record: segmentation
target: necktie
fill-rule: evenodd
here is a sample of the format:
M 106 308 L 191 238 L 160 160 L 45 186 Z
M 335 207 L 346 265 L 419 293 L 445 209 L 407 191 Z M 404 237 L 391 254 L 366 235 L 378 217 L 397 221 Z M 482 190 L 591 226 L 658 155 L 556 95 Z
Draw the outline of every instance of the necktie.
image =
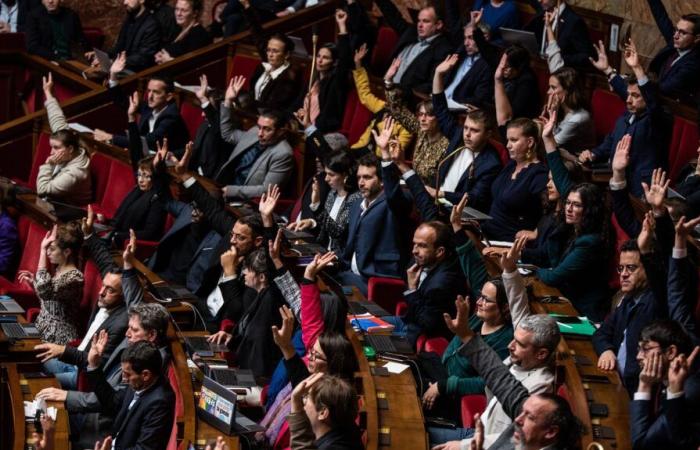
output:
M 234 179 L 232 184 L 237 186 L 244 185 L 252 166 L 263 150 L 258 141 L 256 143 L 244 151 L 240 158 L 236 168 Z
M 661 72 L 660 70 L 659 78 L 663 78 L 667 75 L 671 68 L 673 64 L 679 57 L 680 56 L 678 52 L 674 49 L 671 53 L 662 67 Z
M 128 407 L 129 412 L 140 398 L 140 393 L 136 392 L 134 392 L 134 396 Z

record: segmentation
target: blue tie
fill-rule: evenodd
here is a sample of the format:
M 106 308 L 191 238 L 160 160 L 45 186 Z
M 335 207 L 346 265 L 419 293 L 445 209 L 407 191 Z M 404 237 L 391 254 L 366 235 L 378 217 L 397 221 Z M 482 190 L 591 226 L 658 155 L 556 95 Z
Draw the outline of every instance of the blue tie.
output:
M 244 151 L 240 157 L 239 161 L 236 168 L 236 172 L 232 184 L 237 186 L 244 185 L 252 166 L 264 149 L 258 142 L 257 142 Z

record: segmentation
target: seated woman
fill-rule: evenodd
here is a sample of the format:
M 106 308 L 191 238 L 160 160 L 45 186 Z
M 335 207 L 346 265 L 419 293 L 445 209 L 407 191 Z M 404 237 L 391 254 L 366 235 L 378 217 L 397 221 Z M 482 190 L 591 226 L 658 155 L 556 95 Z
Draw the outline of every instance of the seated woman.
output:
M 37 194 L 50 200 L 55 200 L 79 206 L 87 205 L 92 199 L 90 168 L 90 159 L 86 150 L 80 146 L 78 134 L 69 129 L 65 116 L 52 92 L 53 88 L 52 76 L 50 72 L 47 77 L 43 77 L 43 88 L 46 100 L 45 105 L 51 130 L 50 142 L 51 152 L 45 163 L 39 167 L 36 183 Z
M 82 296 L 84 282 L 83 275 L 76 265 L 83 238 L 79 225 L 76 221 L 59 226 L 55 225 L 42 241 L 36 276 L 28 271 L 19 271 L 18 280 L 32 285 L 40 301 L 40 312 L 35 321 L 35 325 L 41 336 L 42 341 L 61 345 L 65 345 L 79 337 L 77 320 L 78 316 L 78 309 Z M 53 265 L 54 274 L 49 273 Z
M 361 104 L 373 114 L 370 123 L 358 140 L 351 145 L 351 153 L 359 158 L 361 154 L 374 152 L 377 156 L 381 156 L 381 150 L 374 144 L 373 131 L 379 133 L 383 130 L 385 121 L 388 115 L 387 104 L 400 103 L 402 94 L 398 88 L 386 89 L 387 102 L 374 95 L 371 91 L 369 83 L 369 77 L 366 70 L 361 63 L 367 52 L 367 46 L 363 44 L 354 54 L 355 69 L 352 73 L 358 97 Z M 392 134 L 399 142 L 402 148 L 407 148 L 412 138 L 412 134 L 399 123 L 394 123 Z M 391 80 L 398 69 L 400 61 L 396 58 L 385 75 L 384 80 Z
M 179 30 L 173 41 L 164 46 L 165 47 L 154 55 L 156 64 L 162 64 L 182 55 L 203 47 L 211 43 L 212 39 L 208 32 L 199 22 L 203 6 L 202 0 L 177 0 L 175 7 L 175 20 Z
M 291 112 L 298 108 L 296 102 L 302 89 L 303 78 L 298 68 L 293 65 L 289 60 L 294 49 L 294 42 L 283 33 L 275 33 L 266 38 L 267 34 L 261 27 L 255 8 L 251 7 L 250 2 L 246 0 L 241 2 L 251 24 L 252 33 L 257 40 L 256 44 L 262 63 L 257 66 L 250 81 L 251 95 L 254 101 L 251 106 L 255 108 L 268 108 Z
M 232 246 L 230 250 L 221 255 L 224 281 L 219 284 L 224 300 L 224 317 L 236 323 L 232 334 L 222 331 L 217 332 L 212 339 L 218 342 L 223 340 L 235 355 L 239 368 L 250 369 L 257 379 L 265 381 L 272 373 L 281 355 L 270 333 L 271 326 L 280 327 L 282 320 L 279 311 L 285 302 L 276 286 L 271 283 L 271 269 L 266 251 L 262 249 L 255 250 L 248 255 L 243 263 L 242 277 L 235 277 L 239 263 L 236 249 Z
M 493 199 L 489 214 L 493 219 L 484 221 L 482 228 L 487 237 L 493 240 L 512 241 L 519 230 L 526 229 L 533 229 L 538 222 L 542 214 L 542 207 L 540 197 L 547 184 L 547 170 L 545 166 L 538 158 L 540 135 L 537 125 L 530 119 L 521 118 L 511 121 L 507 126 L 507 146 L 511 160 L 502 170 L 491 186 L 491 191 Z
M 355 202 L 362 201 L 362 196 L 357 190 L 355 175 L 355 166 L 351 157 L 345 152 L 340 151 L 329 155 L 325 158 L 324 166 L 325 170 L 325 182 L 331 187 L 323 207 L 321 207 L 321 188 L 318 179 L 313 180 L 310 209 L 315 212 L 315 219 L 304 219 L 290 224 L 289 228 L 298 231 L 311 229 L 319 231 L 316 241 L 330 250 L 339 254 L 346 243 L 350 209 Z
M 609 235 L 609 214 L 606 209 L 604 195 L 600 188 L 590 183 L 573 184 L 559 154 L 553 133 L 557 112 L 551 109 L 549 118 L 543 129 L 542 135 L 553 180 L 565 203 L 559 214 L 564 216 L 546 243 L 547 252 L 546 257 L 533 262 L 540 267 L 536 272 L 537 277 L 543 282 L 559 289 L 573 304 L 579 313 L 596 322 L 602 321 L 609 307 L 608 284 L 607 286 L 610 250 Z
M 550 75 L 548 93 L 551 102 L 555 102 L 559 105 L 558 115 L 561 119 L 557 121 L 556 127 L 554 131 L 554 137 L 561 154 L 567 161 L 576 162 L 578 156 L 583 150 L 595 147 L 596 143 L 594 124 L 586 104 L 586 99 L 577 71 L 571 68 L 563 67 Z
M 13 279 L 14 270 L 16 266 L 19 247 L 18 233 L 16 224 L 13 218 L 6 212 L 5 205 L 6 189 L 0 186 L 0 276 L 4 276 L 9 279 Z
M 346 24 L 348 17 L 348 13 L 338 8 L 335 17 L 338 27 L 337 44 L 328 43 L 321 46 L 318 50 L 316 58 L 316 66 L 315 78 L 304 100 L 304 113 L 309 114 L 308 121 L 316 127 L 321 133 L 328 133 L 341 128 L 347 95 L 350 88 L 349 76 L 352 66 L 352 59 L 350 37 L 348 33 Z

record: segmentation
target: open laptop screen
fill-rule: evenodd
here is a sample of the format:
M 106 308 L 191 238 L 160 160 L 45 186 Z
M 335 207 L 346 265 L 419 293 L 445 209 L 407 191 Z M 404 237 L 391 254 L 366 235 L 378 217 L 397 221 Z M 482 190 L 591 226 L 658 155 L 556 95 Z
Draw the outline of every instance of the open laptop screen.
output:
M 197 405 L 198 415 L 208 423 L 226 434 L 232 434 L 236 413 L 236 394 L 223 387 L 205 375 L 200 392 L 200 397 Z

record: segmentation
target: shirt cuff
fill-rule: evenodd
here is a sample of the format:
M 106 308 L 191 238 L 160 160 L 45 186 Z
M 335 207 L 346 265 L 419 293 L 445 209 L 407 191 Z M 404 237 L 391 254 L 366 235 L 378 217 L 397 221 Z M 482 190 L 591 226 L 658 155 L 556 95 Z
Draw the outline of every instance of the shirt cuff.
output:
M 209 106 L 210 102 L 208 101 L 206 101 L 200 105 L 201 109 L 205 109 Z
M 673 393 L 669 390 L 667 390 L 667 397 L 666 395 L 667 400 L 671 400 L 679 398 L 684 396 L 684 392 L 683 390 L 676 393 Z
M 393 161 L 383 161 L 381 162 L 382 168 L 385 168 L 391 166 L 393 163 Z
M 185 188 L 188 188 L 192 186 L 196 181 L 197 180 L 193 177 L 191 177 L 182 183 Z
M 514 272 L 505 272 L 504 270 L 501 276 L 501 277 L 505 279 L 512 279 L 516 278 L 517 275 L 519 275 L 517 268 Z
M 642 392 L 635 392 L 633 398 L 633 400 L 638 401 L 636 400 L 643 401 L 647 401 L 651 400 L 651 395 L 650 393 Z
M 118 81 L 116 81 L 109 79 L 108 84 L 109 87 L 114 87 L 118 85 L 119 84 Z
M 286 10 L 287 11 L 291 12 L 292 13 L 296 12 L 295 8 L 290 6 L 291 7 L 287 7 Z
M 674 247 L 672 251 L 672 255 L 673 259 L 683 259 L 687 257 L 687 248 L 679 249 L 681 248 L 676 248 Z
M 309 206 L 310 209 L 315 212 L 316 211 L 317 211 L 320 205 L 320 202 L 316 202 L 318 203 L 311 203 Z
M 403 292 L 404 297 L 409 295 L 417 291 L 415 290 L 417 289 L 408 289 Z
M 306 137 L 308 137 L 312 135 L 313 133 L 317 131 L 317 127 L 316 126 L 312 124 L 313 125 L 309 125 L 304 131 Z
M 616 182 L 611 178 L 609 182 L 610 188 L 610 189 L 614 191 L 621 190 L 625 188 L 626 188 L 626 181 Z
M 237 275 L 230 276 L 222 275 L 220 282 L 220 284 L 223 283 L 233 280 L 237 278 Z
M 645 84 L 649 82 L 648 76 L 647 78 L 646 76 L 637 80 L 640 87 L 645 85 Z
M 407 180 L 416 173 L 413 169 L 410 169 L 401 175 L 402 179 Z

